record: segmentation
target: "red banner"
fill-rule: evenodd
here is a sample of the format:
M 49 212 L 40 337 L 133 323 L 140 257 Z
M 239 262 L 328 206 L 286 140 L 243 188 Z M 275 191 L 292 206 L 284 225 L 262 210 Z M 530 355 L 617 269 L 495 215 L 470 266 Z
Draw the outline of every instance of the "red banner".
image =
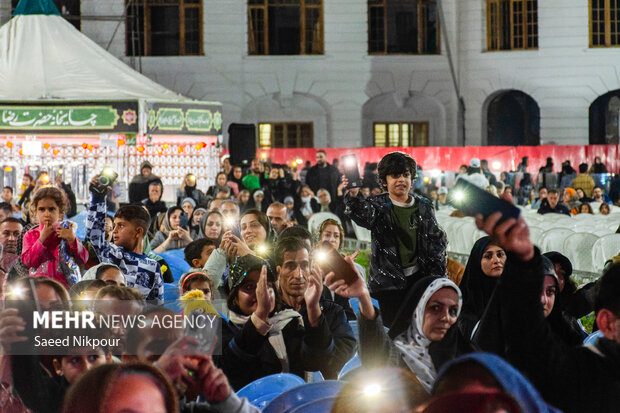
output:
M 324 148 L 329 163 L 343 155 L 354 154 L 358 157 L 361 171 L 366 162 L 377 162 L 386 154 L 397 150 L 410 154 L 424 170 L 439 169 L 443 171 L 457 171 L 461 165 L 468 165 L 471 158 L 487 159 L 492 172 L 514 171 L 524 155 L 529 157 L 528 171 L 533 173 L 546 164 L 546 158 L 551 157 L 554 164 L 554 172 L 559 172 L 563 161 L 570 160 L 573 167 L 577 170 L 580 163 L 586 162 L 590 167 L 593 163 L 595 156 L 600 156 L 602 161 L 607 167 L 608 172 L 618 173 L 620 166 L 620 145 L 581 145 L 568 146 L 546 145 L 544 146 L 520 146 L 516 147 L 498 146 L 470 147 L 453 147 L 361 148 Z M 302 167 L 308 159 L 314 166 L 316 151 L 321 148 L 293 148 L 289 149 L 259 149 L 256 157 L 270 158 L 273 163 L 285 163 L 290 165 L 297 160 Z

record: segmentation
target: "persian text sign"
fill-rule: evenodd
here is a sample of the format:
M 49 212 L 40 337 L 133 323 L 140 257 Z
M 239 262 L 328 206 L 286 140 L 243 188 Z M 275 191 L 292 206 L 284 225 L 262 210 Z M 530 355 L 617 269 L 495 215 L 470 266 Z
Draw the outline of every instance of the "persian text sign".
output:
M 105 102 L 105 104 L 76 102 L 68 104 L 64 102 L 57 105 L 48 103 L 44 104 L 23 104 L 18 103 L 0 105 L 0 131 L 5 132 L 17 133 L 22 132 L 31 134 L 38 133 L 74 133 L 126 132 L 137 131 L 137 124 L 134 118 L 133 122 L 124 120 L 137 117 L 137 102 Z M 123 112 L 123 118 L 119 114 Z
M 76 108 L 68 106 L 60 106 L 51 108 L 31 107 L 25 107 L 19 108 L 4 106 L 0 106 L 0 127 L 4 129 L 18 129 L 22 130 L 27 128 L 32 130 L 67 129 L 74 129 L 78 130 L 89 129 L 106 129 L 113 128 L 116 124 L 119 118 L 118 114 L 115 109 L 109 106 L 102 106 L 80 107 Z
M 147 134 L 177 134 L 211 136 L 216 136 L 222 134 L 222 110 L 221 105 L 214 103 L 179 103 L 147 102 L 148 121 Z

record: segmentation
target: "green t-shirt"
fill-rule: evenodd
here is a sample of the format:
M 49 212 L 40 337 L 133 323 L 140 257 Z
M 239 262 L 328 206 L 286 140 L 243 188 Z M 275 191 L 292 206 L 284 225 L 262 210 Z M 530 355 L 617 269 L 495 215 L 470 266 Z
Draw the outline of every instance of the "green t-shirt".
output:
M 418 210 L 418 205 L 414 202 L 413 206 L 401 207 L 393 203 L 391 210 L 391 215 L 400 258 L 402 267 L 407 268 L 416 265 L 418 260 L 417 255 L 417 230 L 415 224 L 415 216 Z
M 260 187 L 260 178 L 250 173 L 250 174 L 246 175 L 242 180 L 242 182 L 246 189 L 250 191 L 261 188 Z

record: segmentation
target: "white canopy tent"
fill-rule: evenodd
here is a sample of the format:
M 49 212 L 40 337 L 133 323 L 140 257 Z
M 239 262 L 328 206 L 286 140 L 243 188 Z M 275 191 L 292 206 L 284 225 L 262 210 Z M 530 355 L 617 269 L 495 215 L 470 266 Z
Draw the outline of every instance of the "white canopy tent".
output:
M 0 99 L 13 101 L 46 99 L 95 100 L 155 99 L 160 100 L 189 101 L 191 100 L 167 89 L 137 72 L 109 53 L 75 28 L 59 14 L 53 14 L 55 7 L 51 0 L 42 1 L 22 0 L 13 18 L 0 28 Z M 35 13 L 40 10 L 43 14 L 18 14 L 23 8 L 25 12 Z
M 46 170 L 53 173 L 65 169 L 65 179 L 71 179 L 75 187 L 85 187 L 84 178 L 107 164 L 115 167 L 125 181 L 136 173 L 141 162 L 149 160 L 166 185 L 179 184 L 187 172 L 196 173 L 200 187 L 213 183 L 217 171 L 222 122 L 221 104 L 217 102 L 200 102 L 187 98 L 160 85 L 137 72 L 99 46 L 63 19 L 52 0 L 21 0 L 15 10 L 13 18 L 0 28 L 0 159 L 8 160 L 0 171 L 0 180 L 6 185 L 14 185 L 17 172 Z M 77 184 L 66 167 L 80 165 L 80 179 Z M 8 181 L 6 170 L 11 172 Z

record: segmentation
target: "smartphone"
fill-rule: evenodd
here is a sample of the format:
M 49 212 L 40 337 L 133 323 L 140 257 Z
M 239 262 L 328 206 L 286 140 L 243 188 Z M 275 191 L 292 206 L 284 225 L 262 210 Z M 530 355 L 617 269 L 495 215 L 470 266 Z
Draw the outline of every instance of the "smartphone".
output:
M 334 272 L 334 280 L 338 280 L 342 279 L 349 285 L 356 281 L 359 277 L 355 271 L 339 252 L 332 247 L 329 243 L 324 242 L 322 246 L 316 250 L 314 254 L 314 259 L 325 275 L 330 272 Z
M 511 218 L 518 219 L 520 215 L 520 209 L 514 205 L 507 201 L 494 196 L 486 191 L 471 183 L 464 179 L 459 179 L 454 187 L 449 193 L 448 202 L 467 216 L 474 216 L 481 213 L 486 218 L 496 212 L 501 212 L 502 216 L 499 223 Z
M 34 316 L 34 312 L 41 312 L 41 308 L 36 291 L 36 287 L 32 278 L 30 278 L 15 286 L 13 290 L 9 291 L 5 299 L 5 308 L 13 308 L 18 310 L 18 314 L 25 322 L 24 330 L 19 334 L 28 338 L 26 341 L 12 344 L 11 349 L 12 354 L 19 355 L 24 355 L 33 354 L 34 348 L 34 343 L 32 339 L 34 336 L 33 322 Z
M 357 156 L 353 154 L 349 155 L 345 155 L 341 157 L 341 161 L 343 166 L 344 175 L 345 175 L 348 181 L 348 188 L 354 188 L 361 187 L 361 178 L 360 176 Z
M 180 216 L 180 222 L 179 226 L 182 228 L 187 230 L 188 228 L 188 217 L 186 213 L 184 211 Z

